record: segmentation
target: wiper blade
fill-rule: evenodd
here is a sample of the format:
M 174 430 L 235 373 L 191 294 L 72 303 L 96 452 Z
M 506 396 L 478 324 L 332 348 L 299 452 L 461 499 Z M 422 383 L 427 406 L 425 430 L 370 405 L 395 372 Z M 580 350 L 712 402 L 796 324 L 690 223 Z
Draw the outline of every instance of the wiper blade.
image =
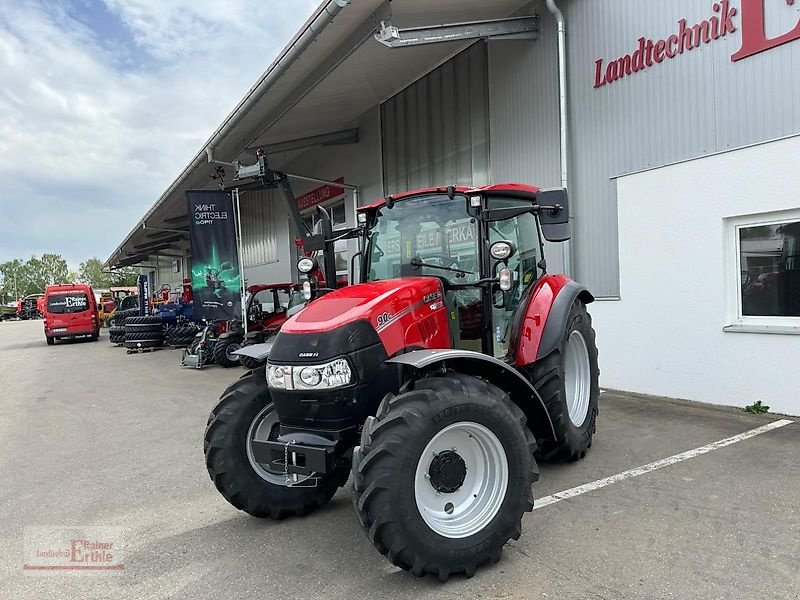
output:
M 439 265 L 434 264 L 426 263 L 418 256 L 411 259 L 409 264 L 416 269 L 424 267 L 442 270 L 456 273 L 463 277 L 467 275 L 474 275 L 473 272 L 466 271 L 450 267 Z

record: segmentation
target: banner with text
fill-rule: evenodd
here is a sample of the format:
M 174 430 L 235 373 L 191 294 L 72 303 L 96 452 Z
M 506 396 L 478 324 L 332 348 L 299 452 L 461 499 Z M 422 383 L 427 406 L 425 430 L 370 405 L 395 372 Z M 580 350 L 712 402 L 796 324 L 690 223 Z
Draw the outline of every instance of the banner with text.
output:
M 192 262 L 192 280 L 194 304 L 193 317 L 210 321 L 225 320 L 240 320 L 242 316 L 241 295 L 241 282 L 233 200 L 231 193 L 223 190 L 198 190 L 186 192 L 188 207 Z

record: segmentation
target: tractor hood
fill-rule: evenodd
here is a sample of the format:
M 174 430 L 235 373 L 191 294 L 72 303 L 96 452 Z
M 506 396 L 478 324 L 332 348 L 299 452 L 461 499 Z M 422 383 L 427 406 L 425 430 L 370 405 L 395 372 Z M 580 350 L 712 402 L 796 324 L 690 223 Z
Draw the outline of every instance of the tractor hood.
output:
M 448 319 L 443 298 L 441 281 L 433 276 L 387 280 L 345 287 L 320 297 L 284 323 L 276 338 L 270 354 L 270 362 L 281 364 L 315 363 L 346 354 L 354 361 L 357 371 L 361 368 L 360 363 L 375 361 L 382 363 L 385 359 L 409 348 L 448 348 L 450 344 Z M 366 351 L 370 358 L 357 358 Z
M 404 315 L 427 302 L 432 303 L 441 299 L 441 282 L 435 277 L 418 277 L 379 281 L 345 287 L 329 293 L 312 302 L 304 309 L 287 321 L 281 328 L 281 333 L 298 334 L 317 334 L 331 331 L 356 321 L 366 321 L 379 332 Z

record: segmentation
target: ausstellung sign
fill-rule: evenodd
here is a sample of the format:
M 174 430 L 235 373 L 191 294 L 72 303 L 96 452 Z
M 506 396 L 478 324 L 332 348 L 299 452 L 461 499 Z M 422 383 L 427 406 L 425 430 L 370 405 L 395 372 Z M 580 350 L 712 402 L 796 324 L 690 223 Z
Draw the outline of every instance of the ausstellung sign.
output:
M 632 53 L 607 62 L 603 58 L 595 60 L 595 75 L 594 88 L 599 88 L 662 63 L 666 60 L 673 59 L 704 44 L 709 44 L 741 30 L 742 43 L 740 49 L 730 57 L 735 62 L 800 38 L 800 17 L 792 30 L 776 37 L 769 38 L 765 32 L 766 12 L 765 1 L 777 2 L 781 0 L 741 0 L 740 8 L 731 5 L 730 0 L 712 3 L 710 17 L 690 26 L 685 18 L 678 21 L 676 32 L 663 39 L 653 40 L 644 36 L 639 38 L 637 49 Z M 782 0 L 791 8 L 796 0 Z

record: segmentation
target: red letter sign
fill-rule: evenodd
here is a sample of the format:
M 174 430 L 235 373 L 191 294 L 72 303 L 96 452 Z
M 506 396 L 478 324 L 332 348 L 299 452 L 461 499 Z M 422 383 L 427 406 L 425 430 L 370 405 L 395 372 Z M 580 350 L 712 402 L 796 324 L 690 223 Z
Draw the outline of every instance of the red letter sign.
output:
M 767 39 L 765 31 L 764 0 L 741 0 L 741 17 L 742 45 L 739 51 L 731 57 L 732 61 L 737 61 L 800 38 L 800 20 L 790 32 L 774 38 Z M 795 0 L 785 0 L 789 6 L 793 5 Z

